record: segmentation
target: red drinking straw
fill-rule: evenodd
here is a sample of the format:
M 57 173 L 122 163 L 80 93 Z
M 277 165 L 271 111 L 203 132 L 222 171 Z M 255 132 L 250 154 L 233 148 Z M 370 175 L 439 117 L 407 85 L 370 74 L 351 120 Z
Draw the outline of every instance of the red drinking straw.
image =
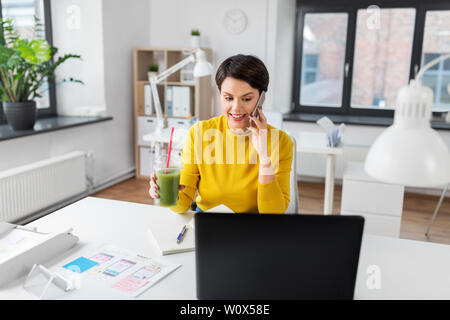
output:
M 172 127 L 171 130 L 171 134 L 170 138 L 168 154 L 166 166 L 166 174 L 168 173 L 168 169 L 170 160 L 172 145 L 173 135 L 174 131 L 174 127 Z

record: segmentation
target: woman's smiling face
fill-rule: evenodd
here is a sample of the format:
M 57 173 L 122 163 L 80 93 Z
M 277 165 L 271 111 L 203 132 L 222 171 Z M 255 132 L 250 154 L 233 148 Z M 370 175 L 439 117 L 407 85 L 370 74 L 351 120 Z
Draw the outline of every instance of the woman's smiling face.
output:
M 222 113 L 227 117 L 228 125 L 231 130 L 237 130 L 241 129 L 245 131 L 249 126 L 249 116 L 255 107 L 259 96 L 259 90 L 252 87 L 246 82 L 241 80 L 230 77 L 226 77 L 222 83 L 220 92 L 221 100 Z

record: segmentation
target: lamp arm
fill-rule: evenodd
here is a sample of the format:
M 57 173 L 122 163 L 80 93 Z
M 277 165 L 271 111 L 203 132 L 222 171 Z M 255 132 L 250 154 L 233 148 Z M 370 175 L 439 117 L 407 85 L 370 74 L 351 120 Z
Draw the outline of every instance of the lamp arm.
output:
M 185 66 L 190 63 L 195 61 L 194 52 L 186 58 L 173 66 L 158 75 L 159 76 L 149 77 L 150 86 L 151 84 L 152 95 L 154 102 L 157 119 L 156 131 L 159 132 L 164 128 L 164 119 L 160 100 L 156 84 L 166 79 L 169 76 Z
M 151 88 L 152 92 L 152 96 L 154 101 L 156 114 L 157 118 L 157 126 L 156 130 L 161 130 L 164 126 L 164 118 L 162 113 L 162 109 L 156 84 L 158 82 L 152 81 L 150 81 Z
M 446 55 L 441 56 L 431 61 L 421 68 L 415 78 L 416 81 L 419 82 L 424 73 L 429 69 L 435 65 L 446 59 L 450 58 L 450 54 L 446 54 Z
M 169 76 L 182 68 L 188 64 L 192 62 L 195 62 L 195 58 L 194 54 L 192 54 L 188 56 L 188 57 L 174 65 L 168 69 L 160 73 L 155 79 L 155 83 L 159 83 L 160 82 Z M 150 81 L 153 79 L 149 79 Z

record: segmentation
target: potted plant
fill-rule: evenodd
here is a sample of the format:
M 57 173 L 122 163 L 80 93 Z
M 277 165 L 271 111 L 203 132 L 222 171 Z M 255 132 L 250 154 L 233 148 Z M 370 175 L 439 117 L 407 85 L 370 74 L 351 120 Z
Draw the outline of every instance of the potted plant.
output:
M 3 110 L 7 121 L 14 130 L 28 130 L 33 128 L 36 118 L 37 111 L 35 98 L 41 97 L 42 84 L 46 81 L 53 84 L 54 76 L 54 72 L 56 68 L 70 58 L 82 58 L 78 55 L 72 54 L 67 54 L 59 57 L 53 64 L 52 59 L 57 52 L 57 48 L 50 45 L 44 40 L 37 37 L 43 32 L 38 18 L 35 18 L 35 25 L 33 31 L 34 35 L 34 39 L 26 39 L 20 37 L 14 27 L 11 19 L 0 19 L 0 27 L 2 32 L 0 32 L 0 95 L 3 102 Z M 64 79 L 60 82 L 75 82 L 82 83 L 80 80 L 70 79 Z
M 152 64 L 149 66 L 148 73 L 148 78 L 150 79 L 152 77 L 156 77 L 158 73 L 159 68 L 158 64 Z
M 192 29 L 191 31 L 191 35 L 190 39 L 191 47 L 196 48 L 200 47 L 200 31 L 197 29 Z

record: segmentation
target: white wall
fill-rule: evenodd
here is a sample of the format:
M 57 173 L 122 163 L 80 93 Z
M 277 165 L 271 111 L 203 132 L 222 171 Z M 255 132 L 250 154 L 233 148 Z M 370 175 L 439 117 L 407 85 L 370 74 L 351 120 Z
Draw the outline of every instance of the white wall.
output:
M 155 46 L 189 46 L 189 38 L 191 29 L 198 28 L 201 34 L 201 46 L 211 48 L 214 54 L 213 66 L 216 70 L 221 62 L 228 57 L 239 53 L 256 55 L 266 63 L 267 33 L 268 0 L 260 0 L 230 1 L 216 0 L 150 0 L 150 45 Z M 240 34 L 234 35 L 228 33 L 223 24 L 223 19 L 226 12 L 234 8 L 239 8 L 245 12 L 248 22 L 246 30 Z M 217 115 L 220 111 L 218 101 L 218 92 L 213 79 L 212 85 L 215 95 L 212 104 L 213 114 Z M 267 101 L 271 101 L 268 96 Z
M 294 59 L 294 34 L 295 24 L 296 0 L 271 0 L 269 2 L 273 8 L 269 17 L 269 21 L 270 25 L 268 33 L 273 40 L 268 42 L 268 46 L 267 50 L 271 68 L 272 85 L 269 89 L 271 90 L 273 98 L 271 108 L 287 113 L 290 109 L 292 90 L 292 83 Z
M 94 180 L 97 184 L 134 168 L 133 123 L 132 53 L 133 46 L 142 45 L 149 45 L 149 0 L 122 1 L 118 0 L 51 0 L 54 36 L 54 45 L 59 48 L 60 55 L 67 52 L 82 53 L 83 62 L 70 62 L 57 72 L 58 78 L 65 74 L 80 78 L 87 85 L 65 84 L 58 87 L 58 109 L 64 113 L 77 105 L 95 105 L 104 104 L 109 115 L 113 116 L 115 120 L 0 142 L 0 171 L 74 150 L 81 150 L 94 153 L 95 161 Z M 69 16 L 67 9 L 69 5 L 78 5 L 81 11 L 81 28 L 77 30 L 68 30 L 66 21 Z
M 211 48 L 214 53 L 213 65 L 216 70 L 221 62 L 228 57 L 239 53 L 256 55 L 265 63 L 270 75 L 269 89 L 266 98 L 265 108 L 270 109 L 274 108 L 285 111 L 289 110 L 292 83 L 295 10 L 295 0 L 256 0 L 234 1 L 212 0 L 150 0 L 150 42 L 152 46 L 189 46 L 189 35 L 192 28 L 200 28 L 201 36 L 201 46 Z M 248 25 L 245 31 L 237 35 L 229 34 L 222 23 L 227 10 L 238 8 L 244 11 L 247 17 Z M 218 92 L 213 79 L 212 85 L 215 95 L 212 104 L 213 115 L 220 114 Z
M 59 0 L 51 2 L 52 29 L 54 44 L 58 49 L 58 55 L 70 53 L 81 55 L 82 59 L 69 59 L 57 69 L 57 82 L 70 77 L 82 80 L 84 85 L 73 83 L 65 83 L 58 86 L 57 90 L 58 114 L 65 115 L 72 115 L 76 107 L 86 105 L 105 106 L 104 72 L 103 27 L 102 0 Z

